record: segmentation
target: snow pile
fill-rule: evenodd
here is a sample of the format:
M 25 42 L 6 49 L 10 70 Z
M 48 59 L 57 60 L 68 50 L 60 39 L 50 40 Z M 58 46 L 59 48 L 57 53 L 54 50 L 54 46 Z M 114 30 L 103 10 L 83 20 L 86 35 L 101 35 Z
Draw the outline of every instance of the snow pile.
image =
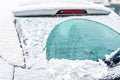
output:
M 81 60 L 72 61 L 68 60 L 51 60 L 49 63 L 50 67 L 48 66 L 49 67 L 48 70 L 50 73 L 54 75 L 55 79 L 56 80 L 96 80 L 101 78 L 105 76 L 106 74 L 107 76 L 107 68 L 105 64 L 104 63 L 94 62 L 96 61 L 84 60 L 83 61 Z
M 35 80 L 97 80 L 102 78 L 106 76 L 107 74 L 108 69 L 105 64 L 101 62 L 97 62 L 88 60 L 78 60 L 74 61 L 62 59 L 62 60 L 53 59 L 51 60 L 47 63 L 42 65 L 43 64 L 38 63 L 34 65 L 31 69 L 24 69 L 16 68 L 15 79 L 16 80 L 30 80 L 28 79 Z
M 108 68 L 108 73 L 106 77 L 103 78 L 105 79 L 112 79 L 120 77 L 120 69 L 119 71 L 120 67 L 120 63 L 118 63 L 117 66 L 111 67 L 113 68 Z

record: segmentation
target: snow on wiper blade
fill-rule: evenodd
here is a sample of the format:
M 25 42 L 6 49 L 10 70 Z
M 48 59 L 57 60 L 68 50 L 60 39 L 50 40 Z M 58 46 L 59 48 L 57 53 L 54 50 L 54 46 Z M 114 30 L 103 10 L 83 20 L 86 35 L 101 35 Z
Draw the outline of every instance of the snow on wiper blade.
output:
M 106 60 L 111 60 L 117 53 L 118 55 L 118 53 L 120 50 L 120 48 L 119 48 L 113 52 L 108 56 L 106 56 Z
M 118 64 L 116 63 L 120 62 L 120 48 L 119 48 L 113 52 L 109 55 L 106 55 L 105 58 L 105 63 L 107 63 L 107 65 L 112 66 L 114 64 Z

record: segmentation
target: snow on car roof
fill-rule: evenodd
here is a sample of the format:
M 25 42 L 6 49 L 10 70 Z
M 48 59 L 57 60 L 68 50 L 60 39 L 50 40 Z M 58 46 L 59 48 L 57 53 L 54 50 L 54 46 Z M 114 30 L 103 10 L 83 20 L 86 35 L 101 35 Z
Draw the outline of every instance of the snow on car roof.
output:
M 23 15 L 21 16 L 26 15 L 46 15 L 44 14 L 49 15 L 54 15 L 58 10 L 65 9 L 83 9 L 87 11 L 87 14 L 108 14 L 111 12 L 109 10 L 102 5 L 98 4 L 92 4 L 94 3 L 89 4 L 85 4 L 71 3 L 68 4 L 64 3 L 59 3 L 55 2 L 57 3 L 51 3 L 47 4 L 49 3 L 44 3 L 35 5 L 31 5 L 20 7 L 14 10 L 13 12 L 15 16 L 19 16 Z
M 47 4 L 54 3 L 52 4 L 61 3 L 66 3 L 67 5 L 68 1 L 70 5 L 70 3 L 81 4 L 92 4 L 93 2 L 93 0 L 70 0 L 72 1 L 68 0 L 33 0 L 35 1 L 31 0 L 23 0 L 19 2 L 19 5 L 22 6 L 34 5 L 43 4 Z

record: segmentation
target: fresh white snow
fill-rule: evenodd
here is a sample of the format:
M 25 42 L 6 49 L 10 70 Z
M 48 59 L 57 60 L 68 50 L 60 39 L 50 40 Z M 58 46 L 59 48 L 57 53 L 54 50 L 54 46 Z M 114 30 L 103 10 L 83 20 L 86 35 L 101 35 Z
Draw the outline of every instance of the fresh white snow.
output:
M 8 64 L 7 62 L 2 60 L 1 58 L 0 61 L 0 80 L 12 80 L 13 76 L 13 74 L 14 68 L 13 70 L 14 67 L 13 66 Z
M 41 64 L 41 62 L 39 62 L 36 64 L 30 69 L 24 69 L 16 68 L 15 79 L 16 80 L 30 80 L 28 79 L 33 80 L 97 80 L 107 75 L 108 71 L 108 69 L 104 63 L 102 62 L 97 62 L 89 60 L 78 60 L 74 61 L 62 59 L 62 60 L 53 59 L 51 60 L 45 64 Z
M 8 63 L 16 65 L 23 66 L 24 62 L 23 64 L 23 58 L 22 49 L 20 47 L 20 43 L 19 43 L 15 27 L 14 23 L 14 19 L 13 15 L 10 11 L 10 9 L 11 9 L 9 4 L 11 3 L 7 2 L 4 2 L 4 0 L 1 4 L 0 2 L 0 56 L 5 59 Z M 6 6 L 7 5 L 9 6 Z
M 65 19 L 58 18 L 58 20 L 54 19 L 46 18 L 37 19 L 39 18 L 34 19 L 30 18 L 31 19 L 16 19 L 18 20 L 17 25 L 17 29 L 19 33 L 21 38 L 20 38 L 22 46 L 23 46 L 23 51 L 22 53 L 22 48 L 21 50 L 20 45 L 16 31 L 14 23 L 13 24 L 14 19 L 13 14 L 10 12 L 11 8 L 16 5 L 17 7 L 16 2 L 13 6 L 12 0 L 10 3 L 6 0 L 3 1 L 5 2 L 1 3 L 0 4 L 0 30 L 0 57 L 1 55 L 0 62 L 0 80 L 47 80 L 96 80 L 107 77 L 113 78 L 117 76 L 120 76 L 120 72 L 119 70 L 120 66 L 119 66 L 112 68 L 108 68 L 105 63 L 100 60 L 99 62 L 88 60 L 75 60 L 75 61 L 63 59 L 59 60 L 57 59 L 53 59 L 49 61 L 46 60 L 45 46 L 48 35 L 55 25 L 59 24 L 58 23 L 71 18 L 72 17 Z M 120 30 L 119 26 L 116 20 L 119 20 L 120 20 L 118 17 L 115 21 L 114 19 L 113 22 L 115 23 L 107 23 L 107 21 L 108 19 L 112 20 L 112 17 L 111 17 L 107 19 L 103 19 L 107 17 L 103 16 L 104 18 L 101 17 L 97 18 L 96 16 L 96 19 L 100 22 L 110 26 L 113 25 L 115 26 L 110 28 L 112 28 L 119 32 Z M 26 67 L 25 68 L 17 67 L 19 66 L 23 66 L 24 64 L 25 63 L 26 63 Z M 87 16 L 89 17 L 85 19 L 88 19 L 95 20 L 94 18 Z M 24 5 L 32 4 L 33 0 L 29 3 L 29 2 Z M 37 1 L 33 4 L 37 4 L 38 3 L 36 2 L 40 0 L 35 0 Z M 26 62 L 22 59 L 26 58 Z M 14 65 L 18 65 L 16 67 L 12 66 Z M 114 14 L 110 14 L 113 16 L 114 18 Z M 23 56 L 23 54 L 24 52 L 25 56 Z M 56 20 L 55 21 L 55 22 L 52 21 Z
M 75 60 L 75 61 L 63 59 L 59 60 L 55 59 L 48 61 L 46 59 L 45 45 L 46 45 L 47 38 L 49 34 L 54 27 L 55 26 L 61 22 L 63 22 L 63 21 L 75 18 L 84 18 L 92 20 L 97 20 L 97 21 L 107 25 L 114 29 L 119 31 L 119 25 L 117 25 L 119 18 L 115 19 L 114 19 L 112 23 L 106 22 L 110 19 L 111 21 L 112 17 L 118 17 L 114 14 L 111 14 L 110 17 L 103 16 L 99 17 L 100 16 L 93 17 L 95 16 L 90 16 L 84 17 L 86 16 L 77 17 L 79 16 L 63 18 L 58 17 L 54 18 L 47 17 L 41 18 L 20 18 L 16 18 L 17 20 L 17 27 L 19 34 L 20 32 L 21 40 L 26 58 L 26 69 L 16 68 L 15 79 L 16 80 L 20 80 L 23 78 L 24 78 L 23 80 L 26 80 L 30 78 L 32 80 L 64 80 L 97 80 L 103 78 L 114 78 L 117 76 L 119 76 L 119 72 L 117 66 L 114 70 L 114 68 L 108 68 L 105 63 L 101 61 L 99 62 L 87 60 Z M 36 76 L 40 76 L 41 77 L 36 77 Z M 115 74 L 114 76 L 112 75 Z M 115 24 L 116 22 L 116 26 Z M 104 19 L 105 18 L 107 19 Z

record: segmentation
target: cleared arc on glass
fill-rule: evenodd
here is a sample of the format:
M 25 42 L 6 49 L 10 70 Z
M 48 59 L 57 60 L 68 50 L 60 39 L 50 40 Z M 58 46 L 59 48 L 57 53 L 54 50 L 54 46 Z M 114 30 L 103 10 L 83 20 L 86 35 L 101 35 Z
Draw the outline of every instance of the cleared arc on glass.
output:
M 116 32 L 116 31 L 105 25 L 91 20 L 83 19 L 70 19 L 72 20 L 67 20 L 62 22 L 54 27 L 54 28 L 49 35 L 47 40 L 46 47 L 46 56 L 48 60 L 53 59 L 51 58 L 60 59 L 79 60 L 83 60 L 87 59 L 90 60 L 94 60 L 103 59 L 106 54 L 109 54 L 115 50 L 120 47 L 120 34 Z

